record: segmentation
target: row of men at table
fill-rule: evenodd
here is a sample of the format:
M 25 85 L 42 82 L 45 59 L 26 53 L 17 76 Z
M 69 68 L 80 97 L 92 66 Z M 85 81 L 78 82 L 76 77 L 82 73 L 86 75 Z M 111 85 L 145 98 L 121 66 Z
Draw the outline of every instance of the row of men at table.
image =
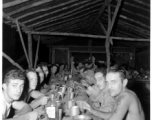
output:
M 80 84 L 86 88 L 81 90 L 76 94 L 78 94 L 75 100 L 80 101 L 84 101 L 84 105 L 80 106 L 87 110 L 87 112 L 91 115 L 93 119 L 114 120 L 144 120 L 144 113 L 140 102 L 138 98 L 134 92 L 130 90 L 126 87 L 128 81 L 126 77 L 125 70 L 118 67 L 112 67 L 107 70 L 105 68 L 101 68 L 97 70 L 91 69 L 87 69 L 84 67 L 79 68 L 79 80 L 76 80 L 76 83 Z M 47 64 L 41 64 L 35 69 L 29 69 L 24 72 L 16 69 L 8 72 L 4 77 L 2 88 L 2 119 L 19 120 L 37 120 L 42 113 L 33 110 L 39 107 L 47 104 L 50 92 L 54 88 L 53 84 L 58 81 L 63 82 L 64 75 L 62 74 L 55 75 L 57 69 L 57 65 L 52 65 L 50 73 L 51 75 L 50 80 L 47 85 L 44 78 L 48 76 L 49 72 Z M 11 108 L 15 108 L 15 113 L 12 118 L 8 118 Z M 69 72 L 64 72 L 67 73 Z

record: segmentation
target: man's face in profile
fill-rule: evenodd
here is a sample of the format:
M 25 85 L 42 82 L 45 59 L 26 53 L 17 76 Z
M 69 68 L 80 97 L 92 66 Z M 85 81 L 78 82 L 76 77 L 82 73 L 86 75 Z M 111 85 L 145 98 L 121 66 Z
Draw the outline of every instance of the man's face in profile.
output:
M 119 73 L 115 73 L 111 72 L 109 74 L 108 72 L 106 76 L 106 80 L 108 83 L 109 89 L 111 96 L 115 97 L 119 95 L 123 90 L 123 82 L 122 81 Z
M 4 84 L 3 88 L 6 93 L 7 97 L 11 100 L 18 100 L 20 97 L 22 93 L 24 86 L 24 80 L 16 79 L 12 79 L 14 80 L 10 79 L 8 83 L 4 83 Z

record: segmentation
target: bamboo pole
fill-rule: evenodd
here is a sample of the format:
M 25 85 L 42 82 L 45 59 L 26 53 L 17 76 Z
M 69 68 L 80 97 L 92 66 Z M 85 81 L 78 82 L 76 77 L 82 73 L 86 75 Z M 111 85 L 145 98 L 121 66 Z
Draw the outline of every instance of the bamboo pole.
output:
M 30 1 L 28 0 L 13 0 L 15 1 L 4 3 L 3 5 L 3 9 L 6 8 L 11 7 L 16 5 L 23 4 L 25 2 Z
M 110 39 L 109 41 L 110 34 L 108 37 L 107 35 L 106 43 L 105 44 L 106 50 L 107 64 L 107 69 L 108 67 L 107 71 L 110 67 Z M 108 1 L 110 0 L 107 1 L 108 9 L 108 30 L 110 28 L 111 24 L 111 14 L 110 3 L 108 6 Z M 107 33 L 108 35 L 108 32 Z
M 105 28 L 99 19 L 98 21 L 100 25 L 100 26 L 105 34 L 105 36 L 107 32 Z
M 111 25 L 108 27 L 107 36 L 110 36 L 114 23 L 117 16 L 117 14 L 119 10 L 121 3 L 122 0 L 119 0 L 116 7 L 112 20 Z
M 18 22 L 18 20 L 16 20 L 17 27 L 19 32 L 20 38 L 23 48 L 25 55 L 30 69 L 30 66 L 31 68 L 29 60 L 26 49 L 24 43 L 23 39 L 20 28 Z
M 34 68 L 36 68 L 38 57 L 38 53 L 39 49 L 40 39 L 41 39 L 39 35 L 38 43 L 37 44 L 37 48 L 35 57 L 35 61 Z
M 82 34 L 74 33 L 70 33 L 56 32 L 44 32 L 30 31 L 26 31 L 24 32 L 33 34 L 44 35 L 50 35 L 61 36 L 65 36 L 80 37 L 92 38 L 103 39 L 101 38 L 105 39 L 106 37 L 107 36 L 96 35 Z M 146 39 L 132 38 L 117 37 L 109 37 L 112 39 L 119 40 L 134 41 L 145 41 L 146 43 L 146 41 L 150 42 L 150 39 Z
M 108 4 L 111 4 L 109 3 L 113 0 L 109 0 L 107 5 L 107 3 L 106 1 L 108 0 L 105 0 L 105 1 L 100 10 L 97 17 L 95 19 L 91 25 L 90 29 L 88 31 L 89 33 L 97 21 L 98 19 L 99 21 L 100 16 L 101 16 L 105 9 Z
M 28 52 L 30 64 L 32 69 L 33 67 L 33 57 L 32 50 L 33 52 L 32 47 L 32 37 L 30 33 L 28 33 Z
M 90 55 L 90 59 L 92 62 L 92 41 L 91 38 L 88 42 L 88 48 Z
M 25 71 L 19 64 L 15 62 L 7 55 L 3 52 L 3 57 L 5 57 L 11 64 L 12 62 L 12 65 L 16 66 L 18 68 L 22 71 L 24 72 Z
M 11 23 L 16 23 L 17 19 L 14 19 L 12 18 L 7 14 L 3 12 L 3 17 L 9 21 L 13 22 Z M 18 24 L 27 30 L 33 30 L 28 28 L 23 24 L 24 23 L 18 22 L 18 23 Z
M 106 42 L 105 47 L 106 47 L 107 61 L 107 67 L 109 70 L 110 66 L 110 41 L 112 45 L 112 39 L 110 38 L 109 37 L 111 33 L 113 27 L 117 14 L 120 7 L 121 3 L 122 0 L 119 0 L 116 7 L 112 20 L 113 21 L 109 20 L 108 19 L 108 29 L 107 33 L 106 37 L 107 35 Z M 108 16 L 110 17 L 108 17 L 110 20 L 111 16 L 110 18 L 111 14 L 110 15 L 111 11 L 110 13 L 110 6 L 108 9 Z

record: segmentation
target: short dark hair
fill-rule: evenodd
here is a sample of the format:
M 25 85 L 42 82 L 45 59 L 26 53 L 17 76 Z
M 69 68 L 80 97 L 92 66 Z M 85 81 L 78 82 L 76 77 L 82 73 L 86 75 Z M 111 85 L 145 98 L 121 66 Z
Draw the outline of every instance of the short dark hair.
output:
M 36 70 L 33 68 L 29 68 L 29 70 L 28 68 L 25 72 L 26 77 L 28 73 L 31 72 L 36 73 L 37 74 Z
M 105 78 L 106 74 L 107 73 L 105 68 L 101 68 L 99 69 L 98 69 L 94 72 L 97 73 L 102 73 Z
M 4 83 L 8 83 L 10 79 L 14 80 L 17 79 L 24 80 L 25 82 L 26 77 L 25 79 L 25 75 L 21 70 L 17 69 L 14 69 L 12 70 L 7 73 L 6 74 L 4 77 Z
M 126 75 L 126 70 L 121 67 L 112 68 L 114 67 L 110 68 L 109 68 L 107 72 L 108 73 L 112 72 L 113 73 L 119 73 L 122 80 L 126 79 L 127 78 Z

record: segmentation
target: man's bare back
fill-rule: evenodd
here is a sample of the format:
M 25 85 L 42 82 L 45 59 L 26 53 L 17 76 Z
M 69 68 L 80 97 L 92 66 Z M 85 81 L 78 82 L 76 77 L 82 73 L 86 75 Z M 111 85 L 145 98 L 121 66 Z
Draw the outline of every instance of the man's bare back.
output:
M 124 114 L 125 111 L 126 116 L 125 114 L 125 118 L 122 119 L 127 120 L 145 120 L 144 113 L 140 102 L 138 98 L 135 93 L 127 89 L 125 89 L 117 99 L 118 101 L 118 106 L 116 110 L 116 115 L 118 111 L 121 113 Z M 124 108 L 124 110 L 121 109 L 120 110 L 123 110 L 121 111 L 123 112 L 119 111 L 119 107 L 120 108 Z M 113 120 L 112 118 L 113 118 L 112 116 L 111 119 L 109 120 Z

